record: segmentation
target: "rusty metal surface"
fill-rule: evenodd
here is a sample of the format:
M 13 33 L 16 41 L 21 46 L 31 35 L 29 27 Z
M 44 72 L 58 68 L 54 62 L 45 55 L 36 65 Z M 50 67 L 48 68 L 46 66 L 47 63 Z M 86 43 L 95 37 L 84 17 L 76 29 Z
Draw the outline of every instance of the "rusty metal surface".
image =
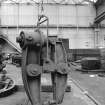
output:
M 16 41 L 20 43 L 21 48 L 23 48 L 29 45 L 35 45 L 40 46 L 40 44 L 44 43 L 45 39 L 46 39 L 44 35 L 43 34 L 42 32 L 41 34 L 41 30 L 40 32 L 37 28 L 34 32 L 22 32 L 24 31 L 21 32 L 19 37 L 16 38 Z
M 63 101 L 65 91 L 67 83 L 67 79 L 68 69 L 66 62 L 67 64 L 67 58 L 65 50 L 63 44 L 60 40 L 56 39 L 53 40 L 53 44 L 48 38 L 48 35 L 46 40 L 39 30 L 35 30 L 34 34 L 29 34 L 22 32 L 21 32 L 19 37 L 17 39 L 17 43 L 18 41 L 22 49 L 22 76 L 25 89 L 30 101 L 32 105 L 42 105 L 40 90 L 41 82 L 41 75 L 44 69 L 49 71 L 51 72 L 51 76 L 53 88 L 53 100 L 49 100 L 47 104 L 61 104 Z

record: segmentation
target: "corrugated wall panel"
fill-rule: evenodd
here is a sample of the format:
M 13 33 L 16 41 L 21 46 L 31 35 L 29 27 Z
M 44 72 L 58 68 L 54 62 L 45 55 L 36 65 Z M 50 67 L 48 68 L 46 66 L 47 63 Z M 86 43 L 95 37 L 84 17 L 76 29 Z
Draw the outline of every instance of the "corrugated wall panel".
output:
M 26 4 L 21 4 L 19 7 L 19 25 L 36 25 L 37 21 L 38 13 L 38 9 L 37 5 L 33 4 L 31 4 L 27 5 L 29 4 L 24 5 Z
M 69 47 L 73 49 L 74 48 L 94 48 L 94 31 L 91 29 L 79 29 L 78 34 L 76 29 L 63 29 L 59 31 L 61 32 L 59 33 L 62 33 L 60 37 L 60 34 L 59 37 L 65 38 L 69 38 Z M 56 32 L 54 30 L 50 30 L 50 33 L 54 32 L 52 33 Z
M 90 23 L 92 24 L 96 14 L 95 15 L 95 10 L 93 6 L 88 5 L 80 6 L 82 5 L 75 6 L 77 5 L 59 5 L 55 4 L 55 5 L 46 4 L 45 6 L 44 4 L 44 14 L 45 14 L 49 17 L 50 23 L 50 25 L 54 24 L 58 26 L 58 28 L 50 28 L 49 31 L 50 35 L 57 35 L 57 33 L 59 37 L 65 38 L 69 38 L 69 47 L 72 48 L 93 48 L 94 46 L 94 30 L 91 28 L 87 28 L 85 27 L 89 27 Z M 15 26 L 22 25 L 36 25 L 38 13 L 38 6 L 34 4 L 22 4 L 18 6 L 17 4 L 13 5 L 14 4 L 2 4 L 1 9 L 1 17 L 2 25 L 12 26 L 15 25 Z M 31 31 L 35 29 L 33 28 L 25 28 L 18 29 L 14 28 L 8 29 L 9 28 L 4 28 L 2 31 L 3 33 L 8 35 L 9 39 L 14 43 L 16 44 L 15 40 L 21 30 L 26 30 Z M 63 25 L 70 25 L 75 27 L 73 28 L 60 28 L 59 30 L 59 25 L 65 26 Z M 46 30 L 44 29 L 41 30 L 46 34 Z M 80 27 L 84 27 L 82 28 L 76 28 L 76 26 Z M 19 29 L 19 33 L 18 31 Z
M 46 14 L 50 19 L 50 24 L 66 24 L 77 25 L 77 20 L 79 24 L 79 25 L 88 26 L 89 26 L 90 23 L 93 23 L 94 17 L 95 19 L 95 14 L 93 6 L 81 5 L 83 6 L 79 5 L 78 6 L 72 5 L 46 5 L 48 4 L 44 5 L 44 14 Z M 19 4 L 21 5 L 13 4 L 15 5 L 11 4 L 3 4 L 2 6 L 1 13 L 2 25 L 17 25 L 18 20 L 19 22 L 19 24 L 26 25 L 32 25 L 36 24 L 37 20 L 38 12 L 38 5 L 32 4 Z

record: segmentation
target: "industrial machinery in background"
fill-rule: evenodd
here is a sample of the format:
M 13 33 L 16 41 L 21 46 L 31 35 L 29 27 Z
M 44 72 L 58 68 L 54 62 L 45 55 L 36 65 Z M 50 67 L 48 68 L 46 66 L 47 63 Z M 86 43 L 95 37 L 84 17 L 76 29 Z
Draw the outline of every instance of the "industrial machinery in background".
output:
M 71 52 L 68 52 L 71 54 L 72 52 L 73 58 L 72 60 L 70 60 L 69 64 L 73 64 L 75 69 L 83 72 L 88 72 L 86 73 L 90 72 L 103 73 L 105 72 L 105 48 L 101 48 L 103 49 L 75 49 L 71 50 L 70 48 Z
M 13 79 L 6 75 L 7 73 L 7 71 L 3 69 L 6 67 L 6 63 L 5 65 L 4 60 L 8 60 L 9 59 L 8 56 L 5 56 L 5 53 L 2 52 L 2 47 L 0 44 L 0 97 L 3 97 L 9 95 L 14 92 L 14 91 L 16 88 L 16 87 L 15 83 Z
M 21 53 L 15 53 L 11 55 L 12 63 L 13 64 L 19 67 L 21 66 L 22 61 L 22 57 Z
M 17 65 L 15 66 L 20 67 L 22 62 L 22 57 L 21 53 L 17 52 L 18 53 L 14 53 L 10 55 L 10 57 L 12 60 L 12 64 Z M 59 40 L 61 40 L 65 48 L 66 52 L 68 52 L 69 48 L 69 39 L 59 38 Z M 70 61 L 69 58 L 73 56 L 67 53 L 67 61 L 69 62 Z M 50 36 L 50 38 L 53 37 L 53 38 L 57 36 Z M 69 56 L 68 57 L 68 55 L 69 55 Z
M 67 83 L 67 76 L 69 69 L 68 71 L 67 58 L 66 52 L 65 50 L 62 41 L 56 37 L 52 37 L 48 36 L 49 33 L 48 32 L 49 18 L 44 15 L 39 15 L 38 20 L 38 25 L 37 23 L 38 28 L 32 33 L 21 32 L 19 37 L 17 37 L 17 41 L 22 49 L 22 76 L 25 89 L 25 90 L 32 105 L 43 105 L 41 98 L 40 87 L 41 89 L 41 74 L 45 72 L 46 71 L 51 73 L 51 77 L 53 88 L 53 100 L 49 100 L 47 103 L 47 105 L 54 104 L 54 105 L 62 103 L 66 87 Z M 46 38 L 40 30 L 40 24 L 45 23 L 43 22 L 47 22 L 47 37 Z

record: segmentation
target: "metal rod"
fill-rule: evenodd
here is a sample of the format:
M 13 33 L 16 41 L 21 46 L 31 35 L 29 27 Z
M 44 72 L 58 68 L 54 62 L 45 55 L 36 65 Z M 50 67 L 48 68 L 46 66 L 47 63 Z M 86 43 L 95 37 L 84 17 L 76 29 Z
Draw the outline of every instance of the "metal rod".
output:
M 17 18 L 18 16 L 17 27 L 17 35 L 19 32 L 19 3 L 17 3 L 18 11 L 17 16 L 18 14 Z
M 78 25 L 79 27 L 78 18 L 78 5 L 76 5 L 76 20 L 77 26 L 76 24 L 77 28 L 77 36 L 79 34 L 79 30 Z

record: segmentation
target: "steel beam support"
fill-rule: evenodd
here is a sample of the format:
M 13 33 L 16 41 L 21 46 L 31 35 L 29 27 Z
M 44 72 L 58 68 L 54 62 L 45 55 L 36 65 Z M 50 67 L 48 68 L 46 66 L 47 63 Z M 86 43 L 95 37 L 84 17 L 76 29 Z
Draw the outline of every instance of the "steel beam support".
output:
M 95 23 L 99 23 L 105 19 L 105 12 L 102 13 L 95 18 Z
M 31 29 L 36 28 L 38 27 L 35 25 L 19 25 L 18 28 L 21 28 L 19 29 L 24 28 L 33 28 Z M 7 28 L 5 29 L 9 28 L 7 29 L 12 29 L 15 28 L 13 29 L 17 28 L 17 26 L 15 25 L 10 26 L 6 25 L 1 25 L 0 28 L 4 28 L 2 29 Z M 77 28 L 77 26 L 69 25 L 59 25 L 59 28 Z M 78 28 L 88 28 L 86 29 L 90 28 L 94 28 L 94 26 L 78 26 Z M 57 28 L 57 25 L 49 25 L 48 28 Z M 46 28 L 46 26 L 45 25 L 41 25 L 40 28 Z

